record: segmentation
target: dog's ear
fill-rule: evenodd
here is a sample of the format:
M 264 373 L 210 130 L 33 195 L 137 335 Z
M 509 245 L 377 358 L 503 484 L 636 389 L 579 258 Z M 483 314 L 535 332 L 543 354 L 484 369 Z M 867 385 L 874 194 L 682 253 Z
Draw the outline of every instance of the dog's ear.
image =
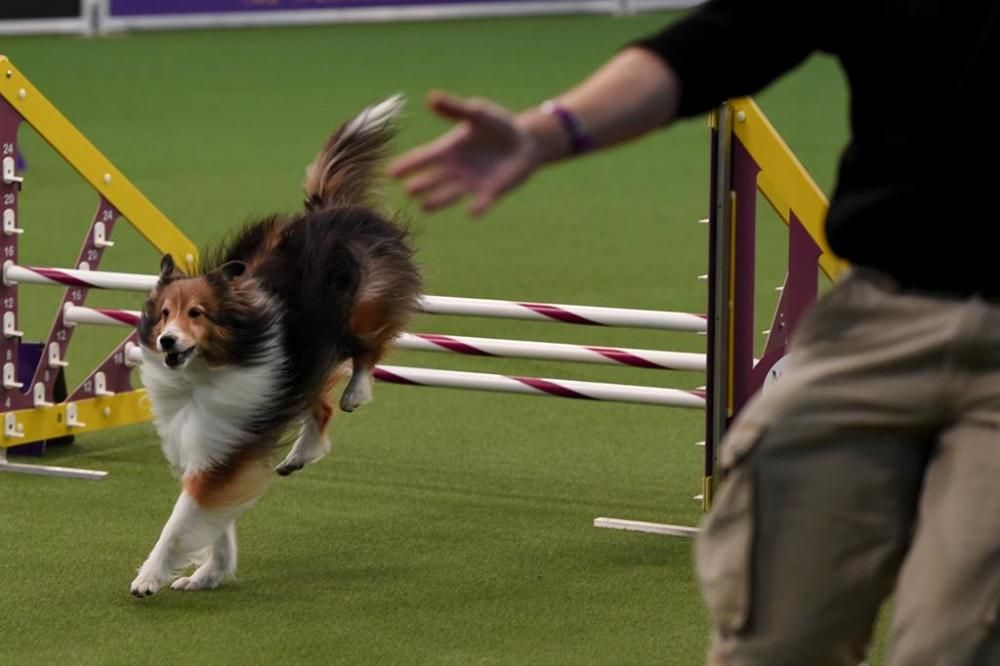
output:
M 172 255 L 168 253 L 161 258 L 159 282 L 161 285 L 165 285 L 174 280 L 182 276 L 181 272 L 177 268 Z
M 234 260 L 226 263 L 209 273 L 207 276 L 214 281 L 221 283 L 227 283 L 243 275 L 246 270 L 246 264 L 241 261 Z
M 225 279 L 231 280 L 244 274 L 246 269 L 246 264 L 241 261 L 230 261 L 220 267 L 220 271 Z

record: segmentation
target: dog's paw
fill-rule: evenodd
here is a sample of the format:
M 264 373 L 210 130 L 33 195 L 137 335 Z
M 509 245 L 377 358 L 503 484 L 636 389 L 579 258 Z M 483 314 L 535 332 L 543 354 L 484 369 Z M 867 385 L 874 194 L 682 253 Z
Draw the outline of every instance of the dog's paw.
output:
M 300 461 L 290 461 L 286 459 L 286 460 L 279 464 L 275 469 L 278 475 L 284 476 L 288 476 L 295 472 L 300 470 L 304 467 L 304 463 Z
M 343 393 L 339 404 L 342 411 L 347 412 L 351 412 L 359 407 L 372 401 L 373 399 L 373 385 L 371 377 L 367 372 L 360 373 L 353 375 Z
M 153 595 L 158 591 L 163 581 L 157 576 L 142 572 L 140 572 L 138 576 L 133 580 L 130 586 L 130 591 L 132 595 L 141 598 Z
M 174 590 L 178 590 L 189 591 L 214 589 L 218 587 L 225 577 L 223 573 L 211 571 L 204 571 L 200 568 L 190 576 L 180 578 L 174 581 L 170 587 Z

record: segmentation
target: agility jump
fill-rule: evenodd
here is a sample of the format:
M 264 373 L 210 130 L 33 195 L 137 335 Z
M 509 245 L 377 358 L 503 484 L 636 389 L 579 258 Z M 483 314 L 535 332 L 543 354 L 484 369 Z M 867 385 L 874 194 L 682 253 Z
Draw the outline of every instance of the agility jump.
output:
M 827 249 L 820 233 L 826 200 L 753 102 L 736 99 L 711 116 L 712 169 L 709 226 L 708 312 L 702 314 L 424 295 L 419 304 L 423 313 L 530 320 L 577 325 L 631 327 L 708 334 L 705 354 L 418 333 L 405 333 L 395 341 L 399 349 L 626 366 L 634 368 L 706 372 L 706 388 L 691 390 L 393 366 L 377 366 L 374 378 L 391 383 L 690 408 L 706 410 L 705 466 L 701 498 L 706 509 L 711 500 L 717 443 L 735 414 L 775 374 L 799 315 L 817 296 L 817 264 L 833 279 L 845 268 Z M 145 390 L 131 386 L 131 370 L 143 360 L 134 331 L 129 333 L 75 390 L 57 392 L 76 325 L 114 325 L 134 328 L 139 316 L 134 310 L 87 308 L 84 303 L 90 288 L 150 292 L 158 277 L 98 270 L 118 217 L 132 224 L 158 251 L 182 258 L 180 269 L 190 272 L 197 263 L 197 248 L 78 132 L 4 56 L 0 56 L 0 141 L 3 163 L 2 283 L 0 290 L 3 431 L 0 440 L 0 470 L 100 479 L 104 472 L 7 463 L 6 448 L 151 420 Z M 23 180 L 16 170 L 17 127 L 26 121 L 68 161 L 99 193 L 99 202 L 74 268 L 28 266 L 20 262 L 18 252 L 19 224 L 17 202 Z M 763 353 L 754 355 L 754 253 L 756 193 L 759 189 L 789 227 L 789 268 Z M 17 325 L 19 284 L 44 284 L 66 288 L 46 341 L 27 343 Z M 693 528 L 598 517 L 597 526 L 689 536 Z

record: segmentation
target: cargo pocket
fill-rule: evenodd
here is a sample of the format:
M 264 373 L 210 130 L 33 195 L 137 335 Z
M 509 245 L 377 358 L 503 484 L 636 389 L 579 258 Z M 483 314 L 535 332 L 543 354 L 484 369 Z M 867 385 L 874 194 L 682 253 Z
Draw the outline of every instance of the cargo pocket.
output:
M 750 619 L 752 585 L 751 574 L 755 525 L 754 507 L 755 495 L 755 474 L 752 454 L 764 433 L 764 427 L 743 425 L 735 428 L 724 440 L 720 458 L 721 486 L 696 542 L 697 569 L 702 592 L 714 625 L 723 635 L 737 633 L 746 629 Z
M 993 600 L 983 617 L 985 634 L 976 650 L 970 657 L 969 663 L 980 664 L 1000 664 L 1000 590 L 994 589 Z
M 988 609 L 984 619 L 986 625 L 1000 637 L 1000 590 L 996 590 L 994 595 L 992 603 Z

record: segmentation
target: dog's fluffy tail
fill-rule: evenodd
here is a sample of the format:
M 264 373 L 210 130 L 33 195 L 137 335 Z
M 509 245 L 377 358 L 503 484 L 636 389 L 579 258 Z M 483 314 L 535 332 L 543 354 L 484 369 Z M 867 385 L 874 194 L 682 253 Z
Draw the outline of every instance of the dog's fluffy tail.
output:
M 368 107 L 355 117 L 342 125 L 331 137 L 323 149 L 307 168 L 303 185 L 307 210 L 316 211 L 335 206 L 375 205 L 374 186 L 379 178 L 382 164 L 387 155 L 389 142 L 396 135 L 397 121 L 405 101 L 403 95 L 395 95 L 379 103 Z

